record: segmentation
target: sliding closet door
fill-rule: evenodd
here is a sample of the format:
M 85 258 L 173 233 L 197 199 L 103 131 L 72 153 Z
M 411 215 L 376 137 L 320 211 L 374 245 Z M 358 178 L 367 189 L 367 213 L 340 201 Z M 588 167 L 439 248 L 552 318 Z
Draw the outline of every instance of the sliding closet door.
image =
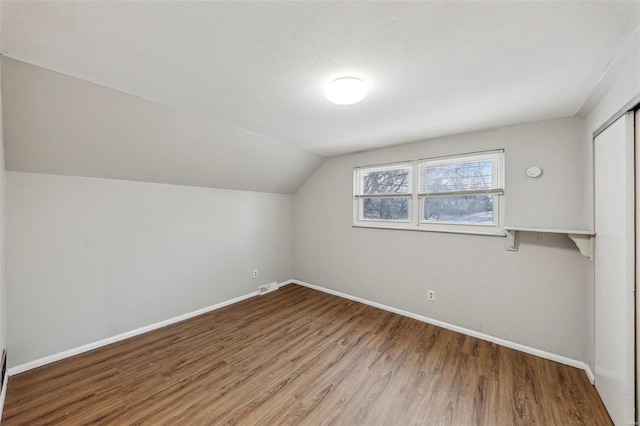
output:
M 595 385 L 615 425 L 631 425 L 635 422 L 634 353 L 635 342 L 634 333 L 635 240 L 634 143 L 634 113 L 626 113 L 594 139 L 595 183 L 595 345 Z

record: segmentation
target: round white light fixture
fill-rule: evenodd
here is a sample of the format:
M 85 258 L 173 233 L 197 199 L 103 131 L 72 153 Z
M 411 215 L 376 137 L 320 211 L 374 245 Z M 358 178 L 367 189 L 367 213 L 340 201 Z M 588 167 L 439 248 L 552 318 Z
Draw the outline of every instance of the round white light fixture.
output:
M 343 105 L 350 105 L 361 101 L 367 96 L 368 90 L 367 86 L 359 79 L 352 77 L 344 77 L 335 80 L 329 84 L 325 91 L 325 94 L 328 100 L 336 104 Z

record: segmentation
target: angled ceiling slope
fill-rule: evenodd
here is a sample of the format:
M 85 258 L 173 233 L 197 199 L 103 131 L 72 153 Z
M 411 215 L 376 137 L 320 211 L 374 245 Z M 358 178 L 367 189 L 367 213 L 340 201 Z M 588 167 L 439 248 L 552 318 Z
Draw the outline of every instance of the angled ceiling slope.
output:
M 6 59 L 5 91 L 14 90 L 4 101 L 12 120 L 26 124 L 28 107 L 17 90 L 6 87 L 9 77 L 32 96 L 31 103 L 51 102 L 44 114 L 63 114 L 55 106 L 81 114 L 78 120 L 62 116 L 47 139 L 34 136 L 30 146 L 16 139 L 36 130 L 16 130 L 8 120 L 7 164 L 10 169 L 54 169 L 63 174 L 126 176 L 134 179 L 282 192 L 290 192 L 321 159 L 320 155 L 333 155 L 476 130 L 575 115 L 585 103 L 612 61 L 622 52 L 640 21 L 640 2 L 64 2 L 23 2 L 2 2 L 2 55 L 69 76 L 62 76 Z M 359 77 L 369 85 L 369 96 L 361 103 L 348 107 L 331 104 L 322 96 L 325 84 L 344 74 Z M 83 110 L 86 95 L 94 90 L 107 103 Z M 52 80 L 63 80 L 73 95 L 57 93 Z M 107 102 L 121 103 L 128 114 L 117 117 Z M 89 148 L 104 155 L 103 166 L 98 164 Z M 26 86 L 42 84 L 43 95 Z M 82 129 L 62 128 L 76 125 L 82 121 Z M 241 170 L 238 177 L 227 169 Z M 14 69 L 26 68 L 24 75 Z
M 6 170 L 139 181 L 279 193 L 292 193 L 323 158 L 283 142 L 242 130 L 227 124 L 200 117 L 111 89 L 8 58 L 3 56 L 1 64 Z

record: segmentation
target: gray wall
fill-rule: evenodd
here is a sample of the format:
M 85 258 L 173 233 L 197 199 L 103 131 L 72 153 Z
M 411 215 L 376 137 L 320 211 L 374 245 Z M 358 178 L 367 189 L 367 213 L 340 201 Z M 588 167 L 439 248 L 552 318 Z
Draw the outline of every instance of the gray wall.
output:
M 328 159 L 311 175 L 294 196 L 294 278 L 452 324 L 581 361 L 585 361 L 587 344 L 587 283 L 591 262 L 579 253 L 571 241 L 563 234 L 520 233 L 519 252 L 506 252 L 504 238 L 429 232 L 352 228 L 352 184 L 353 168 L 358 166 L 499 148 L 504 148 L 506 156 L 506 224 L 520 226 L 571 229 L 589 229 L 588 217 L 584 211 L 585 157 L 581 119 L 562 119 L 411 144 Z M 525 177 L 526 167 L 538 164 L 544 171 L 542 178 L 532 179 Z M 426 289 L 435 289 L 437 297 L 436 303 L 426 301 Z
M 9 338 L 10 366 L 18 365 L 145 326 L 256 291 L 259 284 L 290 279 L 292 272 L 292 196 L 251 192 L 14 172 L 7 172 L 7 269 L 9 288 Z M 252 279 L 252 271 L 259 268 L 260 278 Z

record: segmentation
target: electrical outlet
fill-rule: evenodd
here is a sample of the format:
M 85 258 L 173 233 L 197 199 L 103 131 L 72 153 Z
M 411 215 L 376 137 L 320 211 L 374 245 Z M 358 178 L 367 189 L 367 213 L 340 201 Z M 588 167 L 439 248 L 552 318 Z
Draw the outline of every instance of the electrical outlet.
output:
M 253 278 L 258 278 L 259 272 L 258 274 L 258 269 L 255 269 L 253 272 Z
M 435 291 L 433 290 L 427 290 L 427 299 L 428 301 L 435 302 Z

